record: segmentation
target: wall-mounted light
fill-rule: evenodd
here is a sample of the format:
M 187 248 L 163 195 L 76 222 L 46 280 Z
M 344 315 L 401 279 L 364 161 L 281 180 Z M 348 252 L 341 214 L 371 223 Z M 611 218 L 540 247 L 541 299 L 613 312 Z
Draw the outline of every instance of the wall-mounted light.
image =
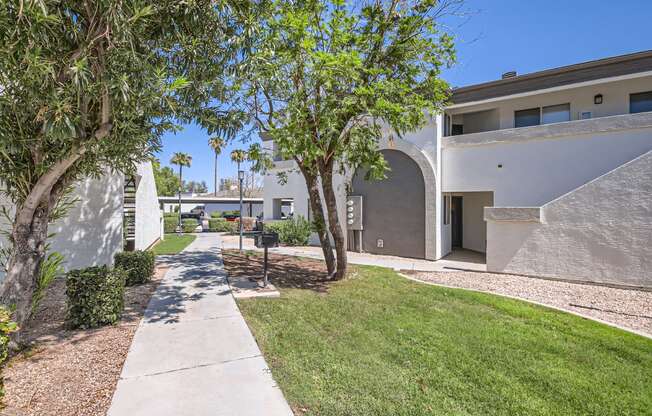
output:
M 594 104 L 598 105 L 603 103 L 603 96 L 602 94 L 598 94 L 594 96 Z

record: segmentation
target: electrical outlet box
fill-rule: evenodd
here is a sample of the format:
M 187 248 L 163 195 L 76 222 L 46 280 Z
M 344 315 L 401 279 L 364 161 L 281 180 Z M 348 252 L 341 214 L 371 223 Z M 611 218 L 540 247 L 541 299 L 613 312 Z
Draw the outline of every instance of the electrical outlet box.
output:
M 383 248 L 384 246 L 384 240 L 382 239 L 377 239 L 377 248 Z

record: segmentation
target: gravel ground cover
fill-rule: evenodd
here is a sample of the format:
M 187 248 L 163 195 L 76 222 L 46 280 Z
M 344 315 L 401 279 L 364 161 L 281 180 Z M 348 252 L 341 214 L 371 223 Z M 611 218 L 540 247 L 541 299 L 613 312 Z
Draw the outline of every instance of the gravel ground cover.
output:
M 652 292 L 648 291 L 613 288 L 604 286 L 573 283 L 511 275 L 471 272 L 402 272 L 411 277 L 427 282 L 468 289 L 479 290 L 516 297 L 549 305 L 615 324 L 647 334 L 652 336 Z
M 10 360 L 4 371 L 6 395 L 2 415 L 49 416 L 78 416 L 105 415 L 110 403 L 135 331 L 152 294 L 168 268 L 159 265 L 151 282 L 143 285 L 127 287 L 125 293 L 125 309 L 122 319 L 117 325 L 88 330 L 67 330 L 64 325 L 65 313 L 65 279 L 59 278 L 51 285 L 26 333 L 27 340 L 32 344 L 30 348 Z

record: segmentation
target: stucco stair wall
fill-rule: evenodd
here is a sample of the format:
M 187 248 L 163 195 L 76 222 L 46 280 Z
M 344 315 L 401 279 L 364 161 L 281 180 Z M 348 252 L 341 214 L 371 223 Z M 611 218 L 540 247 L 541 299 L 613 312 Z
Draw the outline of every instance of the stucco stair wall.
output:
M 537 208 L 491 208 L 484 210 L 488 233 L 487 266 L 489 271 L 502 272 L 620 285 L 652 288 L 652 150 L 538 208 L 538 215 L 531 215 Z

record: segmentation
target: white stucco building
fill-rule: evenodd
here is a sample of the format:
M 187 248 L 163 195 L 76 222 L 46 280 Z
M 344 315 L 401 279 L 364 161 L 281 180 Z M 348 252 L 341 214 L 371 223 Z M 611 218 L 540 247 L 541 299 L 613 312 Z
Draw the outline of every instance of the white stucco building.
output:
M 147 162 L 138 166 L 132 182 L 136 184 L 134 191 L 133 211 L 130 216 L 129 204 L 130 191 L 125 186 L 126 182 L 123 174 L 108 171 L 105 175 L 98 179 L 86 179 L 76 184 L 72 197 L 78 200 L 65 217 L 50 225 L 49 232 L 54 235 L 50 238 L 51 250 L 62 254 L 65 260 L 64 267 L 66 271 L 96 265 L 113 264 L 114 255 L 124 249 L 125 241 L 133 237 L 134 249 L 147 249 L 162 237 L 162 220 L 151 163 Z M 0 227 L 7 231 L 9 226 L 4 219 L 0 219 Z M 4 235 L 0 234 L 0 247 L 7 243 Z M 135 221 L 130 231 L 127 225 L 130 217 Z M 0 200 L 0 204 L 8 204 L 6 200 Z M 5 272 L 0 270 L 0 280 Z M 131 236 L 124 235 L 126 230 Z
M 454 89 L 450 105 L 418 131 L 399 138 L 388 130 L 378 145 L 392 169 L 386 181 L 365 182 L 359 173 L 351 172 L 337 181 L 342 222 L 346 223 L 346 197 L 353 195 L 362 196 L 362 231 L 349 231 L 349 245 L 369 252 L 436 260 L 460 248 L 486 253 L 487 269 L 493 271 L 622 285 L 652 287 L 652 50 L 594 61 L 518 76 L 510 74 L 496 81 Z M 265 219 L 278 219 L 282 201 L 291 201 L 295 214 L 310 217 L 305 183 L 290 161 L 278 161 L 265 180 Z M 279 185 L 275 174 L 282 170 L 290 173 L 286 185 Z M 273 151 L 270 140 L 264 146 Z

